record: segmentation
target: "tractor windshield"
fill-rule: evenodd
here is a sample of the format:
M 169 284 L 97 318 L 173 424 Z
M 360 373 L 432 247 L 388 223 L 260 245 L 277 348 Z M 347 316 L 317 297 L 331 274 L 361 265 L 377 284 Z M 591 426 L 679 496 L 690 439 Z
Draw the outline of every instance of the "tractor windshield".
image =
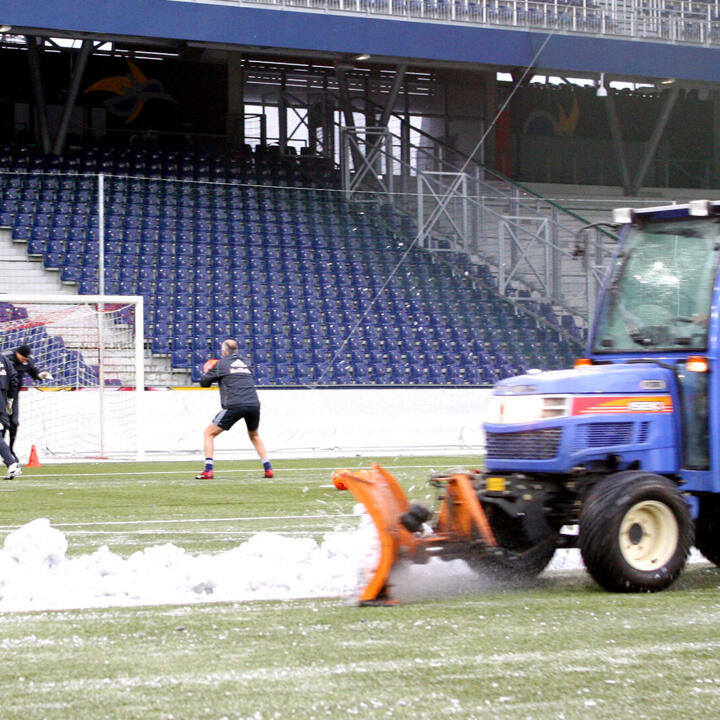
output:
M 720 244 L 720 225 L 710 220 L 689 219 L 653 224 L 631 229 L 623 251 L 618 256 L 599 311 L 592 351 L 599 353 L 706 350 L 708 325 Z

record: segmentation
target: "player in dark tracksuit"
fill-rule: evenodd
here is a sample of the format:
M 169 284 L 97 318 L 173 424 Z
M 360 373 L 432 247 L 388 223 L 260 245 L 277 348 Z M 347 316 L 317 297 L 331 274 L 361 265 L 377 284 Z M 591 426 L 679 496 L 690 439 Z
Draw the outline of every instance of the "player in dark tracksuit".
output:
M 0 435 L 0 456 L 8 468 L 6 479 L 10 479 L 22 474 L 20 466 L 12 451 L 4 439 L 5 430 L 10 428 L 10 420 L 7 413 L 9 396 L 11 392 L 17 383 L 17 374 L 13 365 L 9 358 L 4 353 L 0 357 L 0 423 L 2 426 L 2 435 Z
M 52 379 L 52 375 L 47 371 L 39 371 L 31 358 L 31 348 L 25 343 L 16 348 L 3 353 L 15 369 L 15 381 L 8 394 L 9 406 L 8 410 L 9 424 L 8 428 L 9 436 L 9 448 L 14 451 L 14 445 L 19 425 L 19 394 L 23 383 L 24 375 L 28 374 L 35 381 L 48 380 Z
M 222 410 L 215 416 L 204 432 L 205 468 L 196 478 L 201 479 L 211 479 L 214 475 L 214 438 L 225 430 L 229 430 L 238 420 L 244 419 L 250 439 L 263 464 L 265 477 L 272 478 L 274 473 L 266 455 L 266 450 L 258 432 L 260 416 L 260 403 L 249 364 L 237 354 L 238 346 L 236 340 L 228 339 L 222 343 L 222 356 L 220 360 L 211 360 L 206 363 L 199 381 L 201 387 L 209 387 L 215 382 L 219 383 Z

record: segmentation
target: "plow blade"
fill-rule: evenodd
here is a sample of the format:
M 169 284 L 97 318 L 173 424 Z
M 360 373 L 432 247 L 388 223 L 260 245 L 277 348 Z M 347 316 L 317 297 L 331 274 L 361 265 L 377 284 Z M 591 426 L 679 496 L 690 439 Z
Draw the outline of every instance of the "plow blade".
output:
M 495 548 L 496 542 L 489 523 L 468 474 L 459 473 L 433 478 L 433 484 L 444 490 L 431 532 L 425 524 L 432 514 L 422 506 L 409 504 L 402 488 L 393 475 L 374 462 L 368 470 L 351 471 L 344 469 L 335 471 L 332 477 L 334 486 L 342 490 L 348 489 L 358 501 L 364 505 L 377 530 L 380 544 L 380 557 L 371 579 L 361 590 L 358 600 L 360 605 L 392 604 L 388 582 L 392 568 L 400 557 L 420 564 L 435 556 L 450 559 L 463 557 L 472 552 L 480 553 L 486 548 Z

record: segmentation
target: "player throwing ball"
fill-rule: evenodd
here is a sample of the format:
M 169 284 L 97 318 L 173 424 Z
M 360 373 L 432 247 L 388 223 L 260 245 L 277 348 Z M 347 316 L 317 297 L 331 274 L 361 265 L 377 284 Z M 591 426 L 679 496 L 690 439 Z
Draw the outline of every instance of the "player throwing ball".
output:
M 251 370 L 247 362 L 237 354 L 239 344 L 233 339 L 226 339 L 222 344 L 221 350 L 222 356 L 220 360 L 209 360 L 205 363 L 199 383 L 202 387 L 210 387 L 215 381 L 219 383 L 222 410 L 215 416 L 204 432 L 205 468 L 195 479 L 212 479 L 214 475 L 214 439 L 222 432 L 230 429 L 240 418 L 245 420 L 249 438 L 262 462 L 265 478 L 272 478 L 274 473 L 266 455 L 266 450 L 258 432 L 260 416 L 260 404 Z

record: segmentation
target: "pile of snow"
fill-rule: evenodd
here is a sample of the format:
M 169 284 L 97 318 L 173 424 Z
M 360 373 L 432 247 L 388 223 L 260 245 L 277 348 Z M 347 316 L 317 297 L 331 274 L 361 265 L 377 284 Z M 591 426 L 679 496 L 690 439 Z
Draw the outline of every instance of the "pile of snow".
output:
M 198 602 L 354 596 L 363 573 L 368 571 L 377 556 L 377 535 L 371 524 L 365 520 L 357 531 L 328 533 L 320 544 L 309 538 L 291 538 L 268 532 L 260 532 L 234 549 L 214 554 L 191 554 L 173 544 L 152 546 L 124 558 L 104 545 L 90 555 L 67 557 L 68 542 L 62 532 L 52 527 L 48 519 L 37 519 L 8 534 L 0 554 L 0 611 L 194 603 Z
M 90 555 L 67 557 L 67 538 L 46 519 L 35 520 L 8 534 L 0 551 L 0 611 L 14 611 L 276 599 L 335 597 L 354 600 L 376 565 L 379 551 L 377 534 L 367 515 L 362 514 L 358 530 L 327 533 L 320 544 L 310 538 L 292 538 L 269 532 L 260 532 L 233 549 L 215 554 L 192 554 L 172 544 L 152 546 L 124 558 L 103 545 Z M 484 589 L 489 585 L 461 560 L 449 562 L 434 559 L 426 565 L 401 565 L 393 574 L 393 594 L 402 599 Z M 562 571 L 582 568 L 578 550 L 561 550 L 556 553 L 547 571 Z

